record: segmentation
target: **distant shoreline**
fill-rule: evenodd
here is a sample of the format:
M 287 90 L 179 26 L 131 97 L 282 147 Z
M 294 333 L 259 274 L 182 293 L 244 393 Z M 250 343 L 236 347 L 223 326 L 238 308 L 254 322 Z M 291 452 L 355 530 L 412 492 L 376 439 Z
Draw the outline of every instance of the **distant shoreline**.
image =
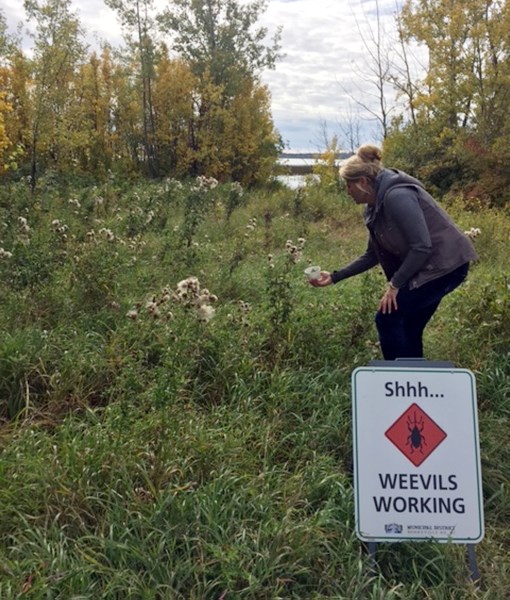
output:
M 290 159 L 292 158 L 305 159 L 317 160 L 323 153 L 319 152 L 283 152 L 279 154 L 279 159 Z M 336 158 L 339 160 L 343 160 L 347 158 L 353 154 L 351 153 L 345 152 L 341 152 L 336 154 Z
M 278 165 L 282 175 L 305 175 L 313 173 L 313 169 L 317 162 L 320 162 L 321 152 L 314 153 L 310 152 L 305 153 L 293 152 L 284 152 L 278 155 Z M 337 164 L 349 157 L 352 153 L 337 153 L 335 160 Z

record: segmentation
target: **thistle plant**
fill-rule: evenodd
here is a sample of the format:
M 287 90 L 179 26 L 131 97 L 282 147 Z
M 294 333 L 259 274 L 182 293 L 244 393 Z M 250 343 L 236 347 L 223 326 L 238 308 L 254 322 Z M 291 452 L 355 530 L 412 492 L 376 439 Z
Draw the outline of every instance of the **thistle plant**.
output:
M 192 262 L 195 257 L 194 242 L 198 228 L 205 218 L 214 202 L 214 198 L 210 192 L 218 185 L 217 179 L 201 176 L 196 179 L 195 184 L 191 187 L 190 192 L 185 198 L 184 203 L 184 219 L 180 231 L 183 240 L 187 251 L 186 256 L 188 264 Z
M 211 196 L 209 192 L 216 187 L 218 182 L 214 178 L 197 177 L 196 183 L 191 187 L 190 192 L 185 199 L 184 214 L 184 222 L 181 229 L 181 233 L 189 249 L 192 245 L 198 227 L 205 217 L 211 202 Z
M 474 239 L 478 237 L 481 233 L 481 229 L 477 227 L 472 227 L 468 230 L 464 231 L 464 234 L 468 237 L 472 239 Z
M 232 182 L 228 190 L 225 205 L 225 221 L 228 223 L 233 212 L 237 208 L 242 205 L 243 199 L 244 191 L 241 185 L 237 182 Z
M 271 328 L 269 338 L 269 347 L 272 353 L 281 347 L 282 341 L 286 339 L 286 335 L 293 309 L 292 271 L 295 264 L 301 262 L 303 249 L 306 242 L 305 238 L 300 238 L 295 245 L 292 240 L 288 239 L 285 245 L 285 253 L 276 258 L 272 254 L 268 256 L 267 283 L 267 291 L 269 314 Z
M 18 216 L 18 238 L 19 242 L 26 246 L 30 244 L 30 240 L 31 228 L 28 224 L 28 222 L 26 218 L 22 216 Z
M 294 194 L 293 203 L 293 215 L 295 219 L 301 217 L 304 211 L 304 204 L 305 188 L 298 188 Z
M 206 288 L 202 288 L 197 277 L 192 276 L 180 281 L 174 291 L 167 285 L 157 294 L 152 294 L 143 302 L 138 302 L 126 313 L 126 317 L 133 321 L 142 320 L 147 317 L 154 321 L 165 322 L 173 320 L 176 314 L 171 310 L 172 305 L 179 306 L 187 311 L 192 311 L 199 322 L 208 323 L 213 317 L 216 311 L 212 305 L 219 299 Z

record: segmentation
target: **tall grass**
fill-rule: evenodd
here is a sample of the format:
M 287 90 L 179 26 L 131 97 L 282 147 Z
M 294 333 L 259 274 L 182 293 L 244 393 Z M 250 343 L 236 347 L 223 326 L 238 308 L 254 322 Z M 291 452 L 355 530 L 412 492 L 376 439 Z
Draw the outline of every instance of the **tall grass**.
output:
M 310 262 L 332 271 L 364 250 L 365 233 L 358 210 L 344 197 L 314 186 L 298 193 L 278 188 L 243 192 L 234 186 L 213 186 L 211 181 L 146 183 L 130 186 L 111 180 L 106 188 L 78 189 L 70 196 L 52 185 L 35 203 L 21 186 L 1 190 L 0 313 L 4 329 L 0 342 L 0 598 L 49 599 L 320 599 L 502 599 L 510 596 L 510 562 L 507 549 L 510 512 L 508 422 L 510 402 L 510 317 L 508 269 L 502 249 L 509 240 L 510 219 L 503 211 L 470 211 L 456 201 L 448 206 L 462 226 L 482 229 L 476 243 L 480 256 L 466 284 L 445 300 L 426 333 L 427 357 L 447 360 L 474 371 L 477 376 L 487 537 L 476 547 L 482 582 L 472 585 L 463 546 L 428 543 L 379 545 L 375 572 L 364 547 L 355 537 L 351 461 L 350 373 L 380 355 L 372 319 L 385 280 L 376 271 L 322 290 L 310 288 L 302 273 Z

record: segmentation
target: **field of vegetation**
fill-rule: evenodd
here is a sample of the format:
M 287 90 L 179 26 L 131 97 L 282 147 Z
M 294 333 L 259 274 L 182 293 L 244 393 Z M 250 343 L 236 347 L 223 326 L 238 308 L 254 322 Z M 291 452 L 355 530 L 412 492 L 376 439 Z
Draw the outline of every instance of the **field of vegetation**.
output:
M 478 393 L 486 536 L 476 549 L 481 581 L 478 587 L 470 581 L 464 546 L 432 543 L 380 544 L 376 572 L 370 571 L 366 548 L 355 536 L 351 451 L 351 372 L 380 355 L 372 318 L 385 283 L 377 270 L 322 290 L 309 287 L 302 272 L 311 262 L 332 271 L 364 251 L 366 236 L 359 209 L 335 186 L 310 186 L 300 191 L 272 187 L 245 192 L 238 184 L 222 184 L 203 177 L 184 183 L 174 180 L 138 183 L 114 178 L 97 187 L 61 186 L 47 173 L 35 198 L 24 181 L 0 188 L 0 444 L 0 598 L 63 599 L 339 599 L 502 599 L 510 597 L 510 447 L 508 440 L 510 409 L 510 281 L 508 269 L 510 214 L 453 199 L 444 204 L 463 230 L 480 229 L 474 241 L 480 257 L 463 286 L 446 299 L 426 332 L 426 357 L 448 360 L 475 373 Z

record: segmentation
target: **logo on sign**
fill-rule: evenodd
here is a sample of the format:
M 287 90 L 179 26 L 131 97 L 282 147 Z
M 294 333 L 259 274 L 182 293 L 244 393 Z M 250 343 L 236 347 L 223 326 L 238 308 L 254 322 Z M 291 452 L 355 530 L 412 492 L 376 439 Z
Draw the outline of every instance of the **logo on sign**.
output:
M 447 435 L 435 421 L 417 404 L 413 403 L 388 429 L 385 433 L 386 437 L 417 467 L 421 465 L 445 439 Z

